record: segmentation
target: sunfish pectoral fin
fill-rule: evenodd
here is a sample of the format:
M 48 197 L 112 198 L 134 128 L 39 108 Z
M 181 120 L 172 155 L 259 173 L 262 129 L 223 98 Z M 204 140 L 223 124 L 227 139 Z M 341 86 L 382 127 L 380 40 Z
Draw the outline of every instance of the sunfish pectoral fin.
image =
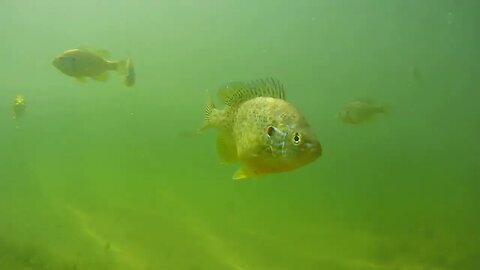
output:
M 259 174 L 246 166 L 241 166 L 234 174 L 232 178 L 232 179 L 237 180 L 245 180 L 250 179 L 254 177 L 260 176 L 262 174 Z
M 217 151 L 221 159 L 226 163 L 232 163 L 238 160 L 237 149 L 233 136 L 229 133 L 224 131 L 222 131 L 218 134 L 217 141 Z
M 234 180 L 244 180 L 248 177 L 244 170 L 242 169 L 244 168 L 241 168 L 237 170 L 234 174 L 232 178 Z

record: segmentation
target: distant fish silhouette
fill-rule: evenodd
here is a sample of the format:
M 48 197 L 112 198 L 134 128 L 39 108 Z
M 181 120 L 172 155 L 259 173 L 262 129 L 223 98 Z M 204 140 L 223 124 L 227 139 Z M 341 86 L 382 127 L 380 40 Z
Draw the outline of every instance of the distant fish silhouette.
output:
M 24 114 L 26 109 L 26 105 L 24 96 L 20 94 L 16 95 L 16 96 L 14 100 L 13 109 L 13 117 L 14 119 L 18 119 L 22 117 Z
M 421 81 L 423 78 L 423 74 L 419 67 L 417 66 L 413 66 L 411 72 L 412 78 L 416 81 Z

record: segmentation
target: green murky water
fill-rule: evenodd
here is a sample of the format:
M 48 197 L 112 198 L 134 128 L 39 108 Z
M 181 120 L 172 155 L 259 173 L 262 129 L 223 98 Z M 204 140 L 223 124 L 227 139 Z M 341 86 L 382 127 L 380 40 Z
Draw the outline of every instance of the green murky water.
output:
M 29 269 L 52 270 L 203 269 L 266 270 L 301 269 L 404 270 L 480 269 L 480 170 L 479 49 L 480 1 L 351 0 L 249 1 L 222 0 L 100 1 L 29 0 L 0 2 L 0 234 L 0 270 Z M 206 88 L 214 91 L 225 82 L 260 78 L 272 76 L 284 82 L 288 100 L 301 109 L 319 137 L 324 149 L 323 156 L 312 164 L 292 172 L 237 183 L 230 179 L 237 165 L 221 165 L 215 149 L 215 131 L 193 136 L 192 132 L 201 125 Z M 84 85 L 60 73 L 51 64 L 52 58 L 68 48 L 91 46 L 109 50 L 113 60 L 131 56 L 136 66 L 137 84 L 129 89 L 122 85 L 123 78 L 113 72 L 108 82 L 87 81 Z M 355 126 L 342 123 L 334 117 L 345 103 L 361 96 L 388 104 L 392 111 L 370 123 Z M 12 101 L 17 93 L 25 94 L 27 111 L 19 121 L 12 120 Z

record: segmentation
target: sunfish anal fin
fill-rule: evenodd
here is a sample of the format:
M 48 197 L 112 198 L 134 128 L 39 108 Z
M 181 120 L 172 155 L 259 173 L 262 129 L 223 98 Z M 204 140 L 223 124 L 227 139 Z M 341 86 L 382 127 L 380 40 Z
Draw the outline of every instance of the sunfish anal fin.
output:
M 108 72 L 104 72 L 98 75 L 94 76 L 91 77 L 91 78 L 97 81 L 107 81 L 109 77 L 108 74 Z

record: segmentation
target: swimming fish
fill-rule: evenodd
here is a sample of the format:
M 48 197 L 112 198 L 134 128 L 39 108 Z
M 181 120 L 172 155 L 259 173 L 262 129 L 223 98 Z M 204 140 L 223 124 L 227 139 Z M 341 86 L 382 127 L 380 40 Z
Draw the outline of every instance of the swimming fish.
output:
M 202 129 L 215 128 L 219 131 L 217 138 L 217 149 L 221 159 L 226 163 L 240 163 L 240 169 L 233 175 L 233 179 L 244 179 L 274 173 L 290 171 L 311 163 L 321 155 L 322 149 L 319 141 L 302 114 L 293 105 L 286 101 L 283 86 L 279 81 L 272 79 L 262 79 L 246 83 L 236 82 L 225 85 L 219 90 L 218 95 L 226 107 L 222 110 L 217 109 L 209 95 L 205 113 L 205 121 Z
M 353 124 L 357 124 L 372 120 L 375 115 L 381 113 L 387 113 L 387 108 L 383 105 L 379 105 L 374 103 L 370 101 L 365 101 L 357 100 L 346 104 L 344 108 L 336 116 L 341 120 L 346 123 Z
M 26 108 L 25 99 L 23 95 L 20 94 L 16 95 L 16 96 L 14 100 L 13 107 L 13 117 L 14 119 L 18 119 L 24 115 Z
M 412 75 L 412 77 L 414 80 L 415 81 L 421 81 L 423 77 L 423 76 L 422 72 L 419 67 L 415 66 L 413 66 L 411 71 Z
M 128 71 L 128 59 L 117 61 L 112 61 L 108 60 L 108 51 L 89 48 L 85 48 L 69 49 L 53 59 L 52 64 L 63 73 L 69 76 L 74 77 L 79 81 L 83 82 L 86 76 L 98 81 L 106 81 L 108 78 L 108 71 L 112 70 L 116 70 L 122 74 L 127 75 Z

